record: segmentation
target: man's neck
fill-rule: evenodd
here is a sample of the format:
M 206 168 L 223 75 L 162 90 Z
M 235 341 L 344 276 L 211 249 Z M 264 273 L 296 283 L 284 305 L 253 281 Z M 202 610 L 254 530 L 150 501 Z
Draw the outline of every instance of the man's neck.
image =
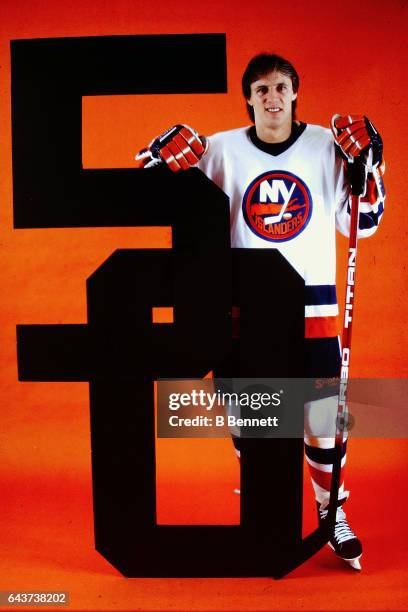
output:
M 286 141 L 290 137 L 292 129 L 292 120 L 290 123 L 275 129 L 269 128 L 264 128 L 257 126 L 255 126 L 257 137 L 262 141 L 266 143 L 280 143 Z
M 282 154 L 292 146 L 304 132 L 307 126 L 303 123 L 296 121 L 292 123 L 292 129 L 289 138 L 282 142 L 267 143 L 259 139 L 256 133 L 255 126 L 252 126 L 249 131 L 249 137 L 252 143 L 259 149 L 264 152 L 274 156 Z

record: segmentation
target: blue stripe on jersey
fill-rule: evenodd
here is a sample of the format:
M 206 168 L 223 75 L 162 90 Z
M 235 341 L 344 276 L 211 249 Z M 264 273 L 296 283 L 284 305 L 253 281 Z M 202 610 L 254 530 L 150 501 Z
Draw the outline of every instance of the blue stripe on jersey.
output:
M 382 176 L 380 176 L 382 175 L 378 176 L 380 187 L 380 194 L 379 192 L 380 198 L 381 196 L 384 201 L 386 193 L 385 191 L 385 188 Z
M 333 464 L 334 454 L 334 447 L 328 449 L 311 446 L 305 443 L 305 453 L 308 458 L 313 461 L 317 463 L 326 465 Z M 347 444 L 347 440 L 342 444 L 341 458 L 343 458 L 346 453 Z
M 335 285 L 306 285 L 305 288 L 305 305 L 326 305 L 337 304 L 336 287 Z

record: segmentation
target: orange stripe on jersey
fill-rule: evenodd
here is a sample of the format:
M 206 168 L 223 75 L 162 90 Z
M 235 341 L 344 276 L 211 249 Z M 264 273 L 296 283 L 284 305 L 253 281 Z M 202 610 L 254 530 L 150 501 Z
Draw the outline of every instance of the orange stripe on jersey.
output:
M 324 317 L 305 317 L 305 338 L 315 338 L 336 337 L 338 334 L 338 316 L 328 316 Z

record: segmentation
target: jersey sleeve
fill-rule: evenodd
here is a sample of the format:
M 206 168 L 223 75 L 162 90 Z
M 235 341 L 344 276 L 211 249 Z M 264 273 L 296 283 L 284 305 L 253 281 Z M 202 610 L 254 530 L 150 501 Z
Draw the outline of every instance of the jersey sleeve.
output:
M 207 138 L 208 144 L 208 149 L 206 153 L 199 161 L 196 165 L 201 171 L 219 187 L 224 190 L 225 186 L 224 159 L 222 145 L 220 135 L 216 134 L 205 138 Z
M 385 195 L 385 190 L 383 181 L 384 163 L 372 172 L 368 173 L 365 194 L 360 197 L 358 238 L 363 238 L 368 237 L 375 233 L 377 229 L 384 211 Z M 350 227 L 350 216 L 351 208 L 350 187 L 347 178 L 345 163 L 336 152 L 336 165 L 339 166 L 337 173 L 336 190 L 336 227 L 343 235 L 348 236 Z

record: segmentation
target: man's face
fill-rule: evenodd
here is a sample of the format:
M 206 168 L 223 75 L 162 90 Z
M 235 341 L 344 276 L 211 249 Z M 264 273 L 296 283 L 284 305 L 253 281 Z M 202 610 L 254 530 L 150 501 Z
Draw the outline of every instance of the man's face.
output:
M 291 124 L 292 120 L 292 102 L 297 98 L 297 93 L 294 93 L 291 78 L 279 72 L 270 72 L 251 84 L 251 95 L 247 102 L 253 107 L 255 118 L 255 123 L 257 130 L 272 129 L 278 129 Z

